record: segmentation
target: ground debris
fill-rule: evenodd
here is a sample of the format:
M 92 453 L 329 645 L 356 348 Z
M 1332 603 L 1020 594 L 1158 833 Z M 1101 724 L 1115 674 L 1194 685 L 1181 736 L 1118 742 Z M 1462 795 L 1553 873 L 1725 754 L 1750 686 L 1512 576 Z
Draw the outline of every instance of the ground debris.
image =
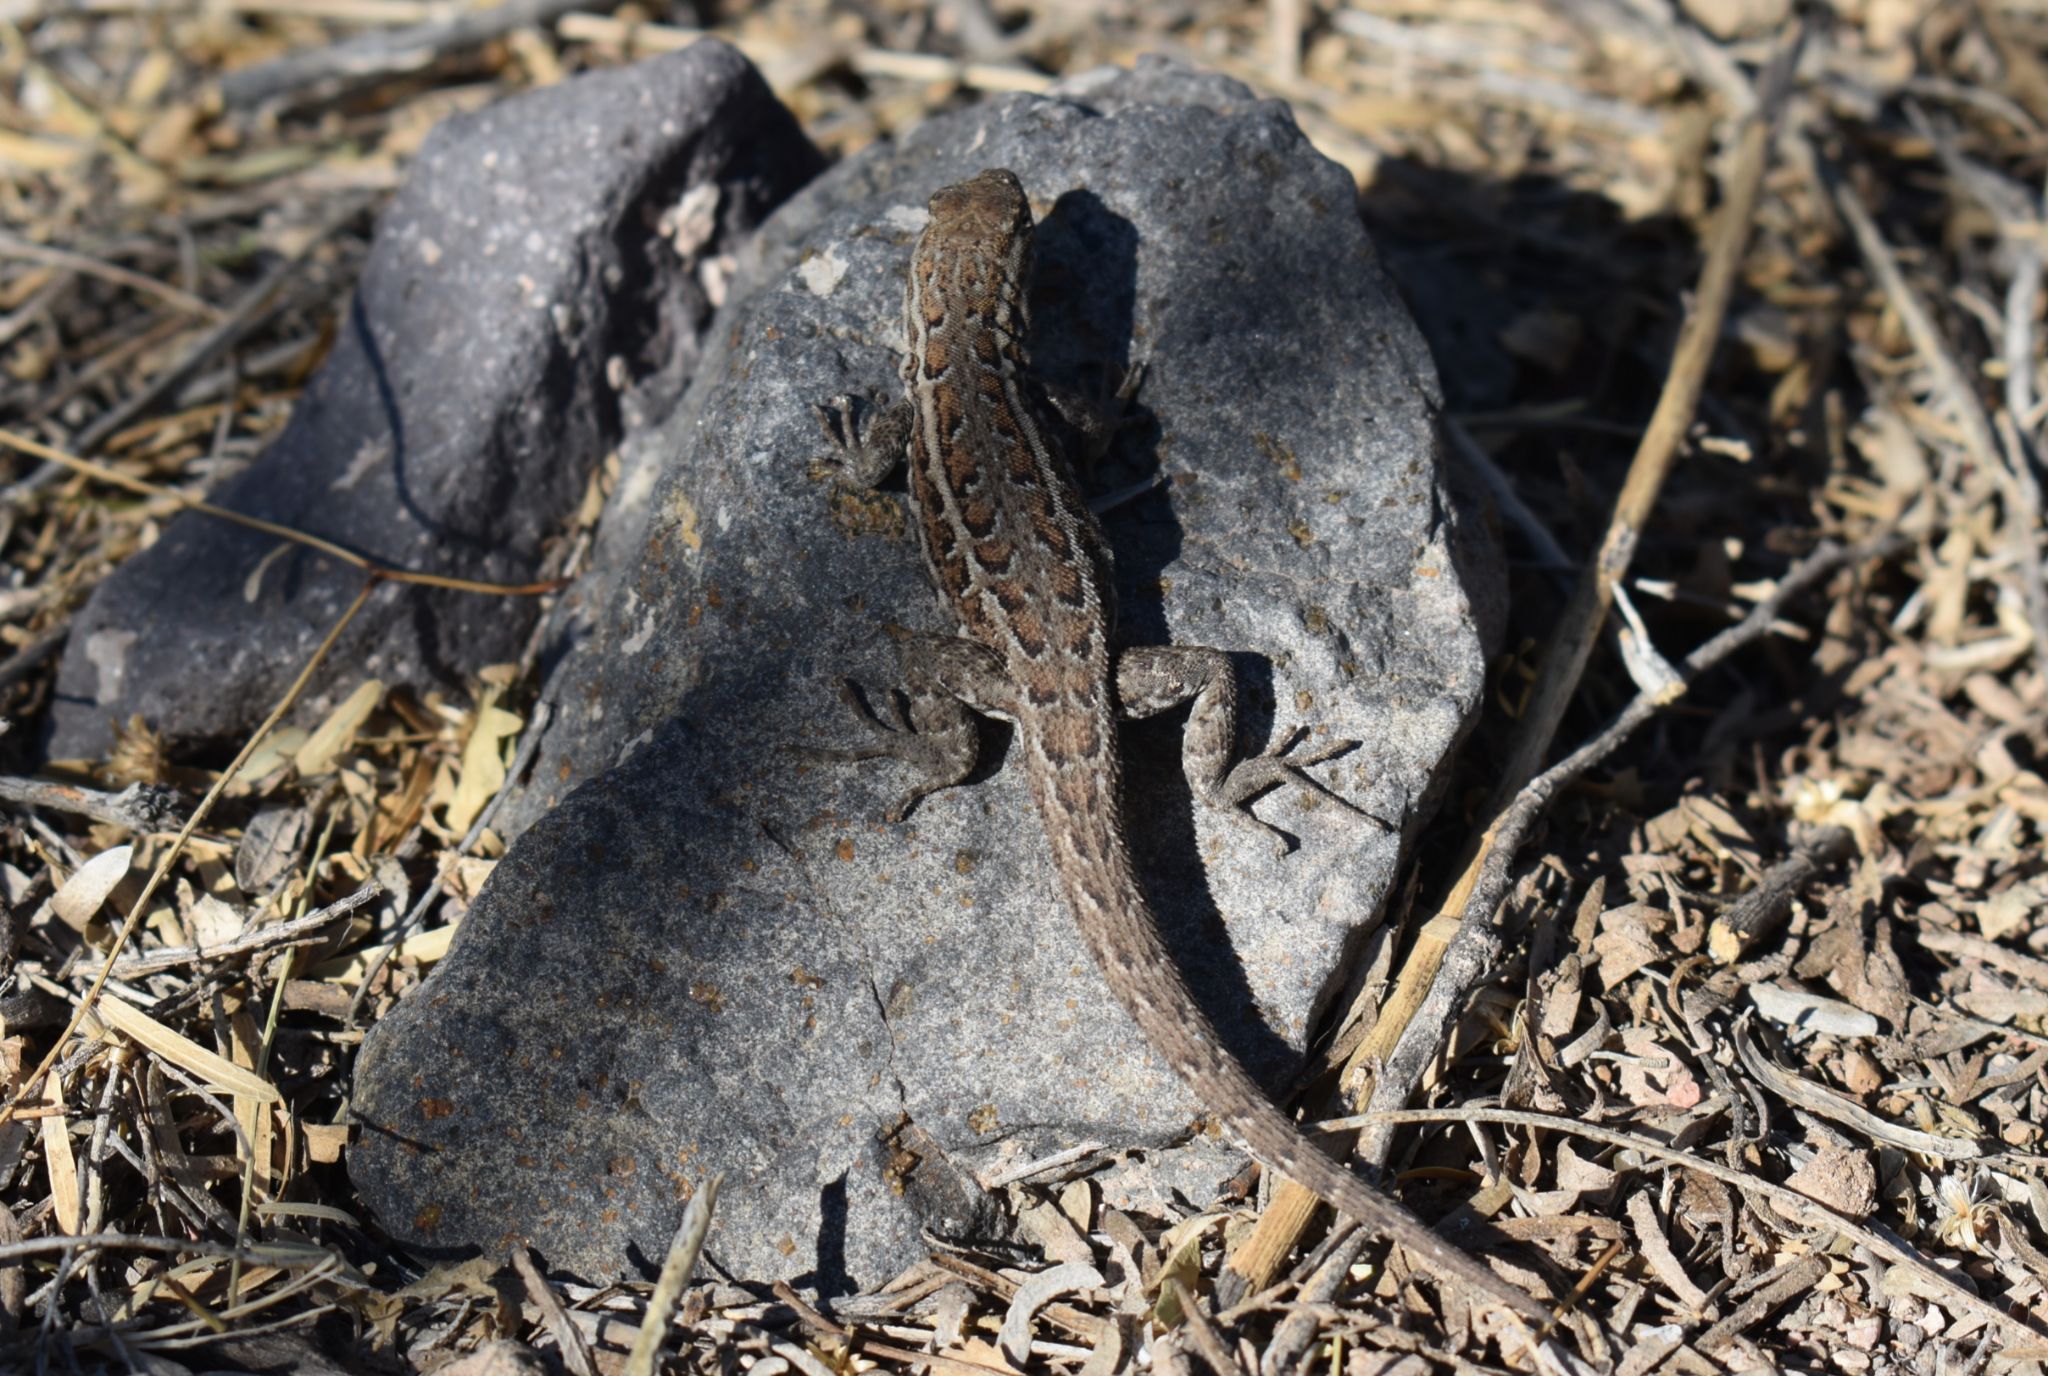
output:
M 1227 1269 L 1253 1205 L 1134 1217 L 1102 1197 L 1098 1148 L 1002 1183 L 1025 1221 L 1026 1255 L 948 1247 L 874 1294 L 826 1302 L 699 1275 L 643 1344 L 650 1283 L 587 1289 L 503 1257 L 437 1264 L 389 1248 L 346 1179 L 351 1067 L 362 1028 L 432 968 L 503 847 L 488 822 L 536 713 L 532 663 L 487 670 L 463 699 L 421 698 L 366 675 L 323 722 L 212 751 L 174 751 L 141 720 L 120 727 L 111 756 L 0 779 L 0 1077 L 13 1103 L 0 1132 L 0 1364 L 118 1365 L 146 1356 L 375 1370 L 628 1372 L 658 1347 L 667 1369 L 780 1373 L 1341 1369 L 1348 1376 L 1450 1372 L 1458 1345 L 1512 1369 L 1960 1371 L 1986 1352 L 2048 1349 L 2048 871 L 2048 604 L 2041 569 L 2043 21 L 2035 5 L 1844 4 L 1812 21 L 1702 405 L 1627 580 L 1630 656 L 1595 655 L 1560 744 L 1596 736 L 1652 672 L 1749 614 L 1818 549 L 1861 549 L 1552 803 L 1503 911 L 1505 939 L 1394 1136 L 1389 1177 L 1409 1204 L 1561 1310 L 1547 1349 L 1342 1225 L 1315 1235 L 1270 1286 L 1233 1294 Z M 1095 7 L 772 0 L 707 8 L 827 150 L 843 153 L 994 90 L 1029 89 L 1147 49 L 1189 57 L 1290 101 L 1306 134 L 1359 179 L 1363 214 L 1439 356 L 1455 448 L 1498 507 L 1517 574 L 1491 714 L 1419 860 L 1426 905 L 1465 834 L 1554 622 L 1627 469 L 1713 229 L 1725 164 L 1794 7 L 1776 0 L 1550 5 L 1531 0 Z M 343 323 L 369 219 L 440 118 L 695 37 L 641 8 L 528 4 L 485 15 L 407 0 L 339 5 L 35 6 L 0 22 L 0 430 L 107 467 L 141 491 L 98 484 L 11 444 L 0 466 L 0 701 L 15 749 L 46 707 L 69 620 L 99 579 L 273 439 Z

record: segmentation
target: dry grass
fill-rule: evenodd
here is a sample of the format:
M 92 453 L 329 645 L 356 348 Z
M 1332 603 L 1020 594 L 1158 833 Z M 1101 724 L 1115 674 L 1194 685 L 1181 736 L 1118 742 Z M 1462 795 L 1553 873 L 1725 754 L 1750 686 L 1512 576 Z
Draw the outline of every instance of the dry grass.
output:
M 1441 351 L 1462 461 L 1500 488 L 1518 577 L 1513 639 L 1464 791 L 1422 851 L 1407 966 L 1377 971 L 1324 1054 L 1371 1109 L 1358 1148 L 1562 1311 L 1551 1354 L 1624 1370 L 1951 1370 L 2048 1358 L 2048 1188 L 2040 1139 L 2048 1097 L 2048 603 L 2039 566 L 2046 14 L 2025 1 L 1865 0 L 1816 19 L 1780 100 L 1763 75 L 1791 20 L 1776 0 L 1407 3 L 863 5 L 778 1 L 711 10 L 825 147 L 844 154 L 948 106 L 1150 50 L 1186 56 L 1289 99 L 1308 134 L 1359 178 L 1363 209 Z M 1515 1369 L 1537 1360 L 1519 1329 L 1409 1281 L 1401 1259 L 1288 1203 L 1150 1220 L 1118 1215 L 1071 1161 L 1010 1187 L 1043 1265 L 940 1255 L 882 1292 L 815 1312 L 796 1296 L 665 1285 L 582 1290 L 497 1258 L 427 1271 L 388 1248 L 345 1178 L 350 1064 L 363 1027 L 430 969 L 500 848 L 487 813 L 528 729 L 532 666 L 505 665 L 457 703 L 368 683 L 318 728 L 258 733 L 235 760 L 182 755 L 133 722 L 112 757 L 0 780 L 0 882 L 9 906 L 0 1025 L 0 1364 L 123 1367 L 279 1327 L 366 1362 L 432 1367 L 503 1335 L 534 1343 L 574 1370 L 692 1369 L 1005 1371 L 1016 1361 L 1104 1376 L 1144 1358 L 1160 1369 L 1424 1371 L 1452 1347 Z M 372 219 L 429 127 L 449 113 L 690 38 L 626 6 L 598 14 L 529 2 L 479 37 L 477 15 L 425 0 L 244 0 L 170 7 L 0 4 L 0 506 L 0 707 L 22 738 L 45 707 L 67 622 L 100 577 L 273 437 L 327 346 Z M 418 51 L 390 33 L 430 25 L 432 55 L 337 81 L 322 44 Z M 1627 554 L 1574 596 L 1577 568 L 1621 533 Z

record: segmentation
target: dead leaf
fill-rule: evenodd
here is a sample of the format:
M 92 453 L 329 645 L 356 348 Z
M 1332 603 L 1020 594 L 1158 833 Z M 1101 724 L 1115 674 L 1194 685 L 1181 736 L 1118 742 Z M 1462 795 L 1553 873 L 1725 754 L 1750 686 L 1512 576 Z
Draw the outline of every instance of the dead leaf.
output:
M 1831 1141 L 1822 1141 L 1811 1159 L 1796 1169 L 1785 1181 L 1790 1187 L 1852 1219 L 1860 1220 L 1867 1217 L 1875 1206 L 1877 1186 L 1875 1169 L 1866 1153 L 1845 1148 Z
M 337 757 L 353 743 L 359 730 L 383 698 L 385 686 L 380 680 L 368 679 L 361 684 L 337 706 L 297 751 L 292 761 L 301 777 L 317 775 L 333 767 Z
M 50 901 L 51 909 L 67 926 L 82 934 L 120 882 L 129 872 L 134 847 L 124 845 L 103 852 L 93 857 L 72 874 Z

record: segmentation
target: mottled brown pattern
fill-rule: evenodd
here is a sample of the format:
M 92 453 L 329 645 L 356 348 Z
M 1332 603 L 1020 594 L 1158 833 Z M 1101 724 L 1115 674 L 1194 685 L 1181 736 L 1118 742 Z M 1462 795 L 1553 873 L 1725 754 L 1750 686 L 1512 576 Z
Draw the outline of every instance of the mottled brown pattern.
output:
M 959 433 L 965 419 L 965 412 L 960 403 L 961 399 L 953 393 L 953 389 L 943 386 L 943 377 L 931 377 L 934 398 L 932 406 L 932 417 L 942 437 L 952 437 Z
M 1030 514 L 1034 533 L 1045 548 L 1049 559 L 1055 567 L 1062 567 L 1078 576 L 1085 576 L 1079 566 L 1074 563 L 1072 545 L 1066 530 L 1057 520 L 1053 511 L 1042 502 L 1033 506 Z
M 974 548 L 974 554 L 986 573 L 998 578 L 997 589 L 999 596 L 1005 589 L 1013 589 L 1016 585 L 1003 577 L 1010 571 L 1016 552 L 1015 544 L 1006 539 L 990 539 L 977 542 Z
M 1063 565 L 1053 570 L 1052 589 L 1055 599 L 1063 606 L 1076 609 L 1085 608 L 1087 601 L 1087 586 L 1082 577 L 1079 569 L 1069 565 Z
M 1032 492 L 1038 487 L 1038 468 L 1029 447 L 1021 444 L 1012 445 L 1006 452 L 1007 467 L 1006 475 L 1010 482 L 1021 492 Z M 1008 426 L 1007 434 L 1020 435 L 1013 422 Z
M 1101 724 L 1082 711 L 1054 716 L 1042 725 L 1042 739 L 1046 751 L 1056 758 L 1074 761 L 1094 760 L 1102 753 L 1103 743 Z M 1089 810 L 1095 806 L 1096 795 L 1090 783 L 1077 777 L 1077 771 L 1066 771 L 1056 782 L 1056 791 L 1063 802 L 1072 810 Z
M 1044 657 L 1048 642 L 1044 625 L 1028 599 L 1017 612 L 1008 615 L 1007 624 L 1018 654 L 1030 661 Z
M 1066 617 L 1059 623 L 1061 647 L 1069 658 L 1076 661 L 1093 661 L 1099 645 L 1094 624 L 1084 617 Z
M 961 520 L 968 534 L 977 542 L 987 540 L 994 532 L 997 519 L 996 509 L 984 499 L 968 498 L 960 503 Z

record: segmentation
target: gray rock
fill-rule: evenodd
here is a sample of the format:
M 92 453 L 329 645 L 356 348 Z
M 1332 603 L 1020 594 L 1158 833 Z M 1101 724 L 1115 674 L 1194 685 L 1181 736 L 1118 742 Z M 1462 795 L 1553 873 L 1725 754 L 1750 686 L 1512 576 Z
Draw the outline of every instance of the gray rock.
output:
M 1127 729 L 1134 842 L 1152 899 L 1207 1006 L 1254 1069 L 1281 1086 L 1350 946 L 1377 919 L 1403 849 L 1482 693 L 1485 637 L 1473 604 L 1493 605 L 1497 567 L 1446 499 L 1434 441 L 1435 375 L 1358 222 L 1349 178 L 1310 148 L 1284 108 L 1223 79 L 1152 61 L 1070 85 L 1063 97 L 1009 97 L 935 120 L 828 173 L 777 213 L 757 241 L 758 260 L 714 329 L 703 369 L 673 421 L 634 439 L 591 575 L 568 599 L 550 694 L 559 710 L 520 808 L 534 820 L 485 888 L 444 964 L 370 1034 L 358 1065 L 352 1175 L 387 1228 L 412 1247 L 460 1249 L 529 1236 L 552 1262 L 596 1279 L 656 1263 L 690 1190 L 713 1170 L 728 1175 L 706 1255 L 733 1277 L 794 1279 L 831 1292 L 872 1285 L 924 1251 L 918 1228 L 954 1234 L 987 1218 L 973 1176 L 1090 1139 L 1159 1148 L 1184 1140 L 1200 1110 L 1113 1003 L 1072 929 L 1004 732 L 991 728 L 983 777 L 928 799 L 908 825 L 876 821 L 903 781 L 892 765 L 813 766 L 779 747 L 860 739 L 831 686 L 834 675 L 890 684 L 898 630 L 944 628 L 905 529 L 901 494 L 860 495 L 806 471 L 825 450 L 810 404 L 838 392 L 893 397 L 903 273 L 930 191 L 990 165 L 1014 168 L 1041 210 L 1034 361 L 1053 382 L 1082 389 L 1143 360 L 1142 414 L 1089 485 L 1110 492 L 1157 473 L 1163 486 L 1108 513 L 1127 637 L 1236 651 L 1253 747 L 1304 723 L 1364 745 L 1316 772 L 1381 825 L 1291 788 L 1257 806 L 1301 842 L 1284 860 L 1253 830 L 1193 808 L 1178 772 L 1177 720 Z
M 633 408 L 665 413 L 694 369 L 713 293 L 734 243 L 822 163 L 755 71 L 729 45 L 707 42 L 623 70 L 583 76 L 447 122 L 434 132 L 382 224 L 334 348 L 275 444 L 213 497 L 221 505 L 307 530 L 398 566 L 496 582 L 528 582 Z M 356 570 L 241 527 L 187 513 L 100 587 L 71 630 L 50 720 L 50 754 L 93 757 L 105 752 L 112 723 L 138 713 L 179 741 L 239 739 L 266 713 L 361 585 Z M 345 635 L 301 712 L 314 719 L 367 675 L 425 687 L 458 687 L 475 668 L 517 656 L 533 626 L 534 601 L 386 585 Z M 665 237 L 659 221 L 694 191 L 713 213 L 696 241 Z

